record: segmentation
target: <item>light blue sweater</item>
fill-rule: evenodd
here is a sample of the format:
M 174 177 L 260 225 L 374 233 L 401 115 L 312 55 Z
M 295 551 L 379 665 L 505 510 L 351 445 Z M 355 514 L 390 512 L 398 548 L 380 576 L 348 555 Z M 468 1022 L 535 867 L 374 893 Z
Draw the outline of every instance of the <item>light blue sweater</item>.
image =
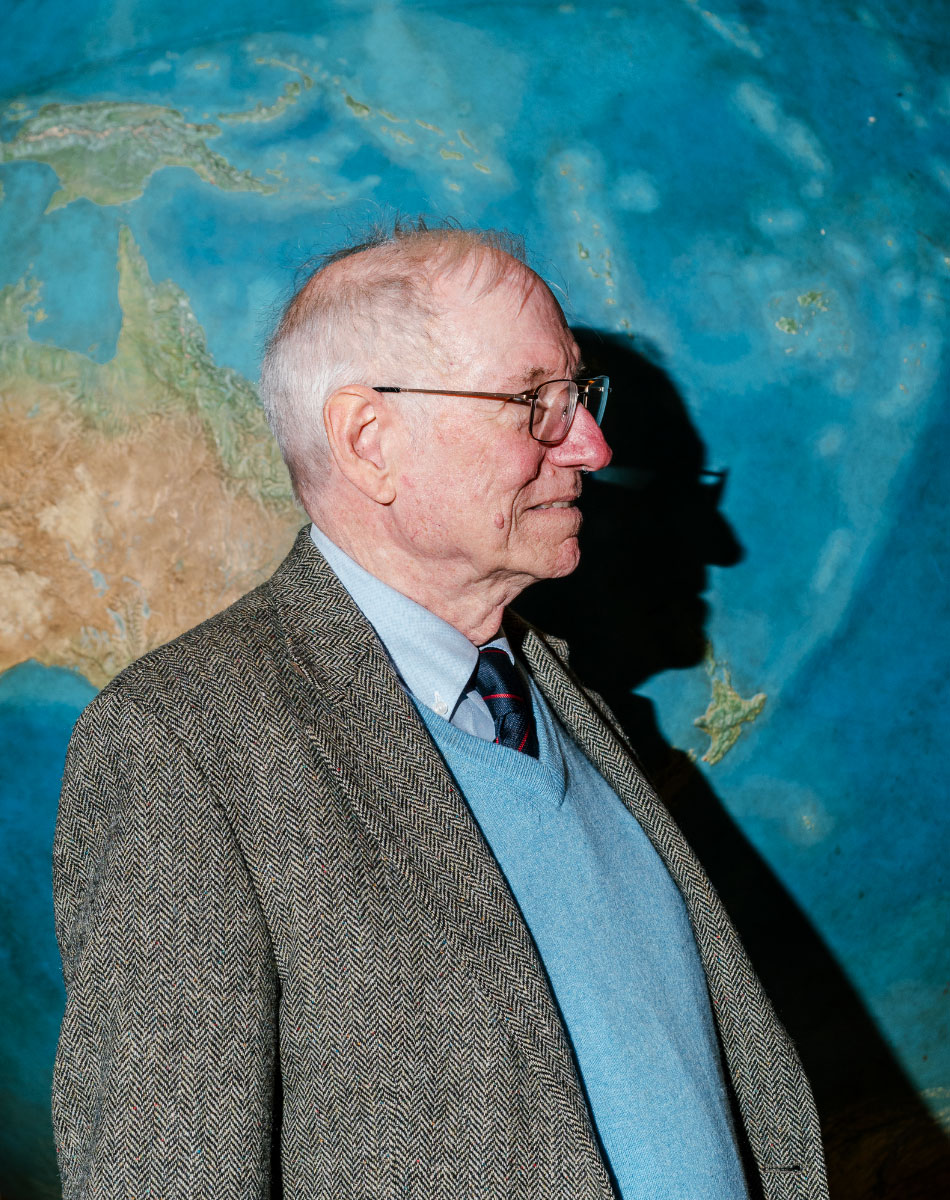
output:
M 683 900 L 651 843 L 605 781 L 558 724 L 537 689 L 531 685 L 541 751 L 538 760 L 471 735 L 420 704 L 418 709 L 493 851 L 531 931 L 568 1030 L 602 1144 L 623 1200 L 747 1200 L 748 1195 L 736 1144 L 704 976 Z

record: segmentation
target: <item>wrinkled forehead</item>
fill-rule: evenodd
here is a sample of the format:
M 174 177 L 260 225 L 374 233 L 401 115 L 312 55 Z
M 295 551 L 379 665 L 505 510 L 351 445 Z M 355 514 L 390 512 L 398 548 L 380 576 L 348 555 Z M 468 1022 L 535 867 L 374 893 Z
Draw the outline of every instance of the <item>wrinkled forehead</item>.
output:
M 566 325 L 561 308 L 547 284 L 527 265 L 503 252 L 489 247 L 478 247 L 462 259 L 452 263 L 445 269 L 434 272 L 431 282 L 432 297 L 445 312 L 470 310 L 486 301 L 493 307 L 504 310 L 511 316 L 517 316 L 527 306 L 544 306 L 553 320 Z
M 432 280 L 433 330 L 447 354 L 460 366 L 489 357 L 499 368 L 525 376 L 549 377 L 577 365 L 578 352 L 562 310 L 548 285 L 533 270 L 507 255 L 494 251 L 463 262 Z

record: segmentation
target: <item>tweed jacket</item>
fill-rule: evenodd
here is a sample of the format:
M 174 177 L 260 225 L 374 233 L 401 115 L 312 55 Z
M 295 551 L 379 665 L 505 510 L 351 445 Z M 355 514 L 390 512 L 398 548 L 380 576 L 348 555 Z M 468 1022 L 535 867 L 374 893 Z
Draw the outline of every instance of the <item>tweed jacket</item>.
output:
M 563 1025 L 532 939 L 499 868 L 377 638 L 304 530 L 275 576 L 227 610 L 132 665 L 96 698 L 78 721 L 69 751 L 54 849 L 54 897 L 67 997 L 53 1086 L 54 1123 L 66 1200 L 130 1197 L 326 1200 L 484 1200 L 605 1200 L 614 1195 Z M 686 899 L 742 1124 L 768 1200 L 815 1199 L 827 1195 L 819 1131 L 808 1082 L 701 867 L 641 772 L 608 711 L 570 675 L 564 647 L 511 617 L 505 631 L 559 718 L 644 828 Z

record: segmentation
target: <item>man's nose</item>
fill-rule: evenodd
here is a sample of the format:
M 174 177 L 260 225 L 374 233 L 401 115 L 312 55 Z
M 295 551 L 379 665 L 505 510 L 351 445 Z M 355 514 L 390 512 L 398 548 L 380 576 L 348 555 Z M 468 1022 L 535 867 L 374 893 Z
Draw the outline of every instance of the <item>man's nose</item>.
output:
M 591 413 L 582 405 L 578 404 L 568 435 L 560 444 L 548 449 L 548 460 L 556 465 L 583 469 L 593 472 L 601 469 L 609 464 L 613 453 Z

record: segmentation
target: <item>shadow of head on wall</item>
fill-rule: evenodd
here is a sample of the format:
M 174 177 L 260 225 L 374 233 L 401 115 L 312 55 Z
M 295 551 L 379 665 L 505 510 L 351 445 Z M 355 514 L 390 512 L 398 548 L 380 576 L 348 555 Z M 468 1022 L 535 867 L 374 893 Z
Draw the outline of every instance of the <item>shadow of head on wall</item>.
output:
M 662 369 L 632 347 L 629 338 L 585 329 L 574 329 L 587 374 L 607 374 L 612 384 L 602 429 L 615 454 L 611 465 L 587 481 L 580 504 L 585 517 L 581 564 L 569 578 L 534 586 L 519 604 L 519 610 L 543 628 L 568 638 L 574 665 L 581 677 L 602 692 L 628 691 L 659 671 L 698 665 L 705 654 L 706 591 L 709 566 L 730 567 L 742 560 L 742 546 L 719 508 L 728 472 L 709 469 L 703 444 L 672 381 Z
M 582 681 L 600 692 L 625 728 L 642 765 L 698 855 L 734 921 L 770 997 L 798 1047 L 814 1089 L 825 1133 L 831 1193 L 835 1200 L 925 1200 L 950 1194 L 950 1163 L 947 1140 L 922 1103 L 844 971 L 811 922 L 717 796 L 698 764 L 664 740 L 651 702 L 633 690 L 658 672 L 698 665 L 705 655 L 707 607 L 702 597 L 711 566 L 729 568 L 742 561 L 743 547 L 719 508 L 725 473 L 707 470 L 704 446 L 670 378 L 622 337 L 577 330 L 587 373 L 610 375 L 612 388 L 602 428 L 616 455 L 609 468 L 587 481 L 581 501 L 585 518 L 580 566 L 571 576 L 534 585 L 518 599 L 517 608 L 530 622 L 569 641 L 572 666 Z

